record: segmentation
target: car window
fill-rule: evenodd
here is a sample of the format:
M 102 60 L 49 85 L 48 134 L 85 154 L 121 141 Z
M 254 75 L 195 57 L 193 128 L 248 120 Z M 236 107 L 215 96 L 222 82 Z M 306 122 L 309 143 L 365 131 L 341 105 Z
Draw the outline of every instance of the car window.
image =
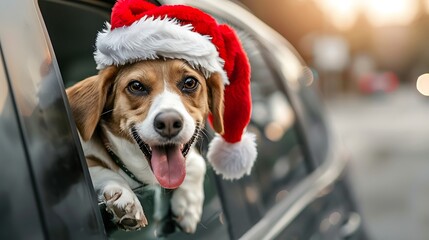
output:
M 209 169 L 205 181 L 205 201 L 202 220 L 198 227 L 196 234 L 191 237 L 197 239 L 219 239 L 238 238 L 265 215 L 265 213 L 279 201 L 287 196 L 289 191 L 302 179 L 307 175 L 310 170 L 297 129 L 297 120 L 295 112 L 290 103 L 281 82 L 265 59 L 266 57 L 254 38 L 236 27 L 237 32 L 249 57 L 252 69 L 251 83 L 253 107 L 251 122 L 247 130 L 256 134 L 258 146 L 258 158 L 251 174 L 238 181 L 223 181 Z M 94 60 L 92 54 L 97 32 L 103 28 L 104 22 L 109 20 L 110 6 L 101 4 L 95 5 L 80 3 L 40 1 L 41 10 L 52 42 L 66 86 L 69 86 L 78 81 L 96 73 Z M 150 223 L 148 227 L 138 232 L 127 232 L 117 231 L 108 221 L 109 216 L 105 215 L 106 219 L 105 224 L 108 228 L 110 236 L 115 239 L 155 239 L 167 235 L 168 239 L 189 239 L 190 235 L 186 235 L 179 232 L 171 225 L 171 214 L 168 207 L 169 192 L 155 187 L 144 187 L 135 190 L 144 208 Z M 206 137 L 198 148 L 205 154 L 208 142 L 214 133 L 208 127 Z M 76 24 L 76 16 L 85 21 L 85 25 Z
M 96 35 L 99 30 L 103 28 L 105 22 L 109 20 L 109 13 L 111 5 L 100 2 L 95 5 L 88 6 L 84 3 L 65 1 L 48 1 L 40 0 L 39 5 L 51 42 L 53 46 L 64 83 L 66 88 L 81 80 L 93 75 L 97 74 L 96 65 L 93 59 L 93 54 Z M 80 22 L 86 24 L 77 24 L 77 17 Z
M 94 5 L 83 3 L 58 2 L 41 0 L 39 4 L 61 71 L 66 87 L 97 73 L 93 57 L 93 47 L 97 33 L 109 19 L 111 5 Z M 143 206 L 149 225 L 141 230 L 132 232 L 119 231 L 110 221 L 111 216 L 104 210 L 105 206 L 100 202 L 100 209 L 103 215 L 105 226 L 110 239 L 189 239 L 189 235 L 183 233 L 174 225 L 169 203 L 171 196 L 171 191 L 154 186 L 144 186 L 134 190 Z M 217 189 L 214 173 L 209 169 L 206 174 L 204 184 L 204 191 L 205 195 L 202 218 L 192 238 L 201 239 L 229 239 L 228 221 L 225 217 Z M 77 16 L 85 21 L 85 25 L 75 23 Z M 199 148 L 203 149 L 208 144 L 202 143 Z M 207 137 L 204 141 L 208 141 Z

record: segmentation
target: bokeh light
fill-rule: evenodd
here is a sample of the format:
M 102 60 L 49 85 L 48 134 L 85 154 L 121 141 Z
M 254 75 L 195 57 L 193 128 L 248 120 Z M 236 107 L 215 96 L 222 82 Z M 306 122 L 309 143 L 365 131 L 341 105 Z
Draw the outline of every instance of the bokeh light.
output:
M 352 27 L 356 20 L 358 14 L 359 6 L 359 0 L 316 0 L 318 4 L 319 4 L 326 15 L 331 21 L 334 26 L 341 30 L 346 30 Z
M 409 24 L 413 21 L 417 14 L 419 5 L 417 0 L 314 0 L 321 8 L 325 14 L 330 20 L 332 24 L 340 30 L 346 30 L 351 28 L 355 22 L 358 16 L 362 13 L 366 16 L 370 23 L 376 27 L 393 26 L 404 26 Z M 427 8 L 429 12 L 429 0 L 427 0 Z
M 423 95 L 425 96 L 429 96 L 429 74 L 427 73 L 418 77 L 416 84 L 416 87 L 419 92 Z

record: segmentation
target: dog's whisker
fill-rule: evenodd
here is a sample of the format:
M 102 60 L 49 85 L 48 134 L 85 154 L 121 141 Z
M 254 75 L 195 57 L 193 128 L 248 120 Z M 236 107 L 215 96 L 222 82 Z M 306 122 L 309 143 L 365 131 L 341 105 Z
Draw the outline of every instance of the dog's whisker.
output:
M 141 170 L 144 171 L 151 169 L 150 168 L 150 166 L 148 165 Z
M 203 136 L 207 139 L 209 139 L 209 137 L 206 129 L 202 128 L 204 129 L 201 129 L 201 135 Z
M 100 114 L 102 115 L 99 116 L 102 116 L 109 113 L 113 111 L 113 109 L 109 109 L 111 110 L 108 110 Z
M 210 139 L 209 134 L 208 134 L 206 129 L 204 127 L 203 130 L 202 128 L 200 132 L 199 135 L 200 133 L 200 138 L 205 140 L 209 140 Z

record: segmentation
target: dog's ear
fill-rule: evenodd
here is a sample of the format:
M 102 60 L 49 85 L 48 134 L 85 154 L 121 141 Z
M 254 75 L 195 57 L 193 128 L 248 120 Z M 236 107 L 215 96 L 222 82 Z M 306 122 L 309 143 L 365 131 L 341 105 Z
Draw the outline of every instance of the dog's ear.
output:
M 105 106 L 108 92 L 114 81 L 118 68 L 114 66 L 111 66 L 100 71 L 97 75 L 84 79 L 66 90 L 73 116 L 80 134 L 83 140 L 87 141 L 91 138 L 100 119 L 100 117 Z
M 224 133 L 223 115 L 224 113 L 224 85 L 220 73 L 212 73 L 210 77 L 207 81 L 208 91 L 208 101 L 209 107 L 212 117 L 212 124 L 213 128 L 217 133 L 222 134 Z

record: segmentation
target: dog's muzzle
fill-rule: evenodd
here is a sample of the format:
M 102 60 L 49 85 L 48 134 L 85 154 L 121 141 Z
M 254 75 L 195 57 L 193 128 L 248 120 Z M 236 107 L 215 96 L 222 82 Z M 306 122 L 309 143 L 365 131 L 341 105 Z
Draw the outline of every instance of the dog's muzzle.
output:
M 186 163 L 185 159 L 192 145 L 198 137 L 201 129 L 197 122 L 194 133 L 190 140 L 184 144 L 170 144 L 150 146 L 142 140 L 134 126 L 131 127 L 131 134 L 146 158 L 155 176 L 162 187 L 169 189 L 174 189 L 179 187 L 184 180 L 186 173 Z M 172 135 L 177 127 L 179 128 L 176 122 L 177 118 L 172 114 L 170 115 L 162 116 L 164 126 L 159 125 L 160 131 L 166 131 L 166 134 Z M 171 129 L 164 130 L 169 127 Z

